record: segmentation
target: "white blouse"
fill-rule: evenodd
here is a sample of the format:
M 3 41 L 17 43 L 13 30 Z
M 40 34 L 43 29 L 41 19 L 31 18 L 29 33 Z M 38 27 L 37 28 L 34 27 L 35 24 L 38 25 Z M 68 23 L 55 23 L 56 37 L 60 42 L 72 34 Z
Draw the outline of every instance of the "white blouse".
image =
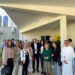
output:
M 41 46 L 41 53 L 43 53 L 44 47 L 45 46 Z
M 29 60 L 30 58 L 30 53 L 28 47 L 26 51 L 23 49 L 20 53 L 21 62 L 22 61 L 26 61 L 26 55 L 25 55 L 27 51 L 29 54 Z

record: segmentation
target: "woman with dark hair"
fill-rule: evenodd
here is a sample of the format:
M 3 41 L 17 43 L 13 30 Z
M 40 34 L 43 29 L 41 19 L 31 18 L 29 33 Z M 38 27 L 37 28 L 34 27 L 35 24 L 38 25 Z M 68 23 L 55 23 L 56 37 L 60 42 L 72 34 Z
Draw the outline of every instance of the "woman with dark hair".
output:
M 4 65 L 9 67 L 10 71 L 10 73 L 6 75 L 12 75 L 12 73 L 14 65 L 14 60 L 13 62 L 14 58 L 14 51 L 12 47 L 12 43 L 11 40 L 8 40 L 7 45 L 4 49 L 3 52 L 3 63 Z
M 44 42 L 45 41 L 41 40 L 40 45 L 40 52 L 41 64 L 41 70 L 42 70 L 41 74 L 43 74 L 43 65 L 44 67 L 43 63 L 44 65 L 43 61 L 44 61 L 43 57 L 42 53 L 43 55 L 44 46 Z
M 61 75 L 61 60 L 60 57 L 61 59 L 60 55 L 61 49 L 60 50 L 60 45 L 54 42 L 52 44 L 53 47 L 52 54 L 54 65 L 55 74 L 57 75 Z

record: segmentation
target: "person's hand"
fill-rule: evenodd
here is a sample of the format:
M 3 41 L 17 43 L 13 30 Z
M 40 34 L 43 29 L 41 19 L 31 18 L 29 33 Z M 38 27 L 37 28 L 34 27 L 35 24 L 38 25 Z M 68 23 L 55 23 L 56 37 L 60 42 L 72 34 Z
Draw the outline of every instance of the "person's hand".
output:
M 18 51 L 21 52 L 23 50 L 21 49 Z
M 34 55 L 30 54 L 31 57 Z
M 63 61 L 65 62 L 63 63 L 68 64 L 66 60 Z
M 42 52 L 39 53 L 42 54 Z
M 46 59 L 46 57 L 43 58 Z
M 8 65 L 6 62 L 4 65 Z
M 48 57 L 43 58 L 46 59 L 48 59 Z
M 45 58 L 48 59 L 48 57 Z
M 25 61 L 23 61 L 23 64 L 25 64 Z
M 38 49 L 35 49 L 35 51 L 38 51 Z
M 54 56 L 54 54 L 51 55 Z

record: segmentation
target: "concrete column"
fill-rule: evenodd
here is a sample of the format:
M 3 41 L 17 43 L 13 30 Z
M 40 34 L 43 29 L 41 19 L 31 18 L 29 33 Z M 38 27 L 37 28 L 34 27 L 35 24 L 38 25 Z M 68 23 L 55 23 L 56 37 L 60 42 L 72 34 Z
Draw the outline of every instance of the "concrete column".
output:
M 67 40 L 67 20 L 66 16 L 62 16 L 60 20 L 60 28 L 61 40 L 61 47 L 64 46 L 64 40 Z

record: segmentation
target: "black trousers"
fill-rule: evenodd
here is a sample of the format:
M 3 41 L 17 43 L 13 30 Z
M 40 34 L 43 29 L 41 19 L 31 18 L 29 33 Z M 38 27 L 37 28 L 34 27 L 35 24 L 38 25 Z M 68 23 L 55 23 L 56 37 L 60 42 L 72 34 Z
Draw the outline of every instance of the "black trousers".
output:
M 45 75 L 46 75 L 45 71 L 44 74 Z
M 29 59 L 29 52 L 27 56 L 26 54 L 26 60 L 24 65 L 23 63 L 22 75 L 27 75 L 28 71 Z
M 12 58 L 9 58 L 7 61 L 8 66 L 7 64 L 8 68 L 9 66 L 10 72 L 10 73 L 6 75 L 12 75 L 13 70 L 14 66 L 14 63 Z
M 41 66 L 42 71 L 43 73 L 44 61 L 43 56 L 41 55 L 40 54 Z
M 22 75 L 27 75 L 28 71 L 28 68 L 29 62 L 25 62 L 25 64 L 23 64 L 22 73 Z
M 35 54 L 34 56 L 33 65 L 33 69 L 35 72 L 35 60 L 36 62 L 36 69 L 39 70 L 39 55 Z

